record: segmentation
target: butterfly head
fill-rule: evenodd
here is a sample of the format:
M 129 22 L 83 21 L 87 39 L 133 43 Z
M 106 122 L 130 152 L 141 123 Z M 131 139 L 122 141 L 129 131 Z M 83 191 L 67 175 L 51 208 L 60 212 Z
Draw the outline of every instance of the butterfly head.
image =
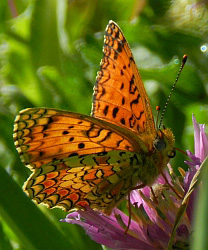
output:
M 175 157 L 175 153 L 176 154 L 174 146 L 175 140 L 174 136 L 171 130 L 169 129 L 165 129 L 161 130 L 158 130 L 157 135 L 154 141 L 153 140 L 153 145 L 156 150 L 164 154 L 169 158 L 171 158 Z

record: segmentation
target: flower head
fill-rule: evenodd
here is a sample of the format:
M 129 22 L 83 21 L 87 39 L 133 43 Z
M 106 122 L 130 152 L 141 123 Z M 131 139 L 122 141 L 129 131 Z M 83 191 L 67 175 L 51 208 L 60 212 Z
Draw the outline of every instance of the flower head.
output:
M 182 176 L 177 177 L 170 165 L 163 175 L 159 177 L 152 187 L 146 187 L 142 189 L 132 191 L 130 195 L 131 216 L 132 218 L 128 232 L 124 233 L 125 228 L 128 223 L 129 217 L 117 208 L 115 208 L 109 217 L 100 212 L 87 207 L 85 211 L 79 211 L 68 214 L 64 221 L 68 223 L 77 224 L 83 227 L 88 235 L 95 241 L 108 247 L 114 249 L 139 249 L 143 250 L 154 249 L 167 249 L 170 238 L 178 212 L 184 197 L 189 188 L 192 178 L 197 171 L 201 163 L 208 154 L 208 139 L 205 133 L 205 125 L 198 125 L 193 115 L 195 147 L 195 155 L 188 151 L 186 151 L 192 162 L 186 162 L 190 167 L 188 171 L 180 170 Z M 183 215 L 175 234 L 174 241 L 172 247 L 179 249 L 188 249 L 189 243 L 189 239 L 192 229 L 192 217 L 194 208 L 193 204 L 198 191 L 196 189 L 190 197 L 187 209 Z

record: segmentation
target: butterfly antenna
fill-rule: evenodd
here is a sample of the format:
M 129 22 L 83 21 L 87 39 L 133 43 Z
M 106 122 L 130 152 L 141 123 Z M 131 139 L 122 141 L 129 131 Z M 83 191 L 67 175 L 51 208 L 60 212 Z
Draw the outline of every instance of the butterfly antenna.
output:
M 169 102 L 174 89 L 181 73 L 184 66 L 187 60 L 187 55 L 185 54 L 182 59 L 182 62 L 180 68 L 178 72 L 178 74 L 171 90 L 166 102 L 162 112 L 159 125 L 158 129 L 160 129 L 162 122 L 165 113 Z
M 158 125 L 160 112 L 160 106 L 156 106 L 156 109 L 157 113 L 155 126 L 157 129 L 158 131 Z

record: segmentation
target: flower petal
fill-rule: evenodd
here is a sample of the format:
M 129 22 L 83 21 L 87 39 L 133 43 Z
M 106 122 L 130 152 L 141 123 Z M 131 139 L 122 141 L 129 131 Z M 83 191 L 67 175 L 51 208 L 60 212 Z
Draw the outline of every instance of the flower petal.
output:
M 192 113 L 192 120 L 194 127 L 194 139 L 195 145 L 194 143 L 195 147 L 195 156 L 199 157 L 200 159 L 200 129 L 198 124 L 196 120 L 194 115 Z
M 80 210 L 71 214 L 67 215 L 66 219 L 60 221 L 75 224 L 77 224 L 83 227 L 88 235 L 92 238 L 91 239 L 110 248 L 117 249 L 136 249 L 145 250 L 143 249 L 151 250 L 153 247 L 146 242 L 139 239 L 129 234 L 124 234 L 124 229 L 121 228 L 113 215 L 109 216 L 105 216 L 105 215 L 99 212 L 95 211 L 88 206 L 85 211 Z M 138 231 L 138 224 L 137 229 Z

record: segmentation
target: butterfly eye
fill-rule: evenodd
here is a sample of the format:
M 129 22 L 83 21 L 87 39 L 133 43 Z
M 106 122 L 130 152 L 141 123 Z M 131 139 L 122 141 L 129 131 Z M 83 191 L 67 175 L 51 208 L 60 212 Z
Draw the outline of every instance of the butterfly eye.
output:
M 153 145 L 155 148 L 156 149 L 159 151 L 161 151 L 165 149 L 166 148 L 166 144 L 162 139 L 158 138 L 154 140 Z
M 176 154 L 176 150 L 174 148 L 173 150 L 168 152 L 168 154 L 167 154 L 169 158 L 174 158 Z

